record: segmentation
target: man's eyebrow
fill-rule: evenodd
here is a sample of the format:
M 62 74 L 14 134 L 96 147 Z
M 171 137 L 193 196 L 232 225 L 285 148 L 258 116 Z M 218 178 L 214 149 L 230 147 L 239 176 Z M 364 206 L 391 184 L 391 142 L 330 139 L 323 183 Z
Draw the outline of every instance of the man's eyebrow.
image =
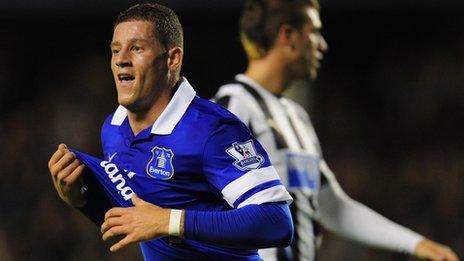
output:
M 150 41 L 146 39 L 140 38 L 132 38 L 128 41 L 133 42 L 145 42 L 149 43 Z
M 149 43 L 150 41 L 146 39 L 140 38 L 132 38 L 128 41 L 132 43 L 136 42 L 140 42 Z M 112 42 L 110 45 L 111 48 L 116 47 L 122 46 L 120 42 Z
M 122 45 L 118 42 L 111 42 L 110 44 L 110 48 L 118 47 Z

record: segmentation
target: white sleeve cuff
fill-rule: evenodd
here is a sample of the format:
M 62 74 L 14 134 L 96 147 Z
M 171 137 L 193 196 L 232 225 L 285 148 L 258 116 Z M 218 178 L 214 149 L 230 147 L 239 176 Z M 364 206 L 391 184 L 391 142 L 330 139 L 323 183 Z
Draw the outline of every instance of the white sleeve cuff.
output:
M 233 208 L 237 200 L 248 191 L 264 183 L 272 181 L 277 181 L 281 180 L 273 166 L 269 166 L 263 168 L 251 170 L 246 173 L 242 176 L 231 182 L 221 190 L 223 197 Z M 275 184 L 277 185 L 270 187 L 258 191 L 240 203 L 237 208 L 252 204 L 259 204 L 269 202 L 273 202 L 286 201 L 289 205 L 292 201 L 292 198 L 284 186 Z

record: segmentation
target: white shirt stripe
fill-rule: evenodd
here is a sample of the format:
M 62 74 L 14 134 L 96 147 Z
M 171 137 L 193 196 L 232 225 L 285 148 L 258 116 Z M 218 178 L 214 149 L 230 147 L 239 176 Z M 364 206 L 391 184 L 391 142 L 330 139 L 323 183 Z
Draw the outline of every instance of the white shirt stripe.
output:
M 245 207 L 243 206 L 254 204 L 260 204 L 268 202 L 275 202 L 284 201 L 288 204 L 291 204 L 293 199 L 292 198 L 283 185 L 277 185 L 261 191 L 253 195 L 238 205 L 237 209 L 238 208 Z
M 269 181 L 276 180 L 280 180 L 279 176 L 272 165 L 267 167 L 251 170 L 242 176 L 231 182 L 223 188 L 222 192 L 223 198 L 227 201 L 229 205 L 233 206 L 234 203 L 238 198 L 251 189 L 259 185 Z

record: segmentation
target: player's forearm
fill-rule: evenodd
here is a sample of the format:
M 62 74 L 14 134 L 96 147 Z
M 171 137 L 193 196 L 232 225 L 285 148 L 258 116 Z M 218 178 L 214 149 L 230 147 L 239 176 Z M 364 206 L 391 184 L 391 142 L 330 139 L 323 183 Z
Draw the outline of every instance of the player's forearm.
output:
M 321 204 L 320 209 L 320 221 L 325 227 L 339 235 L 346 237 L 364 244 L 389 250 L 414 254 L 416 246 L 423 237 L 407 228 L 393 222 L 384 217 L 358 202 L 355 201 L 345 195 L 335 195 L 335 193 L 326 190 L 321 192 L 320 197 Z
M 293 234 L 293 226 L 291 216 L 288 207 L 285 203 L 268 203 L 260 205 L 250 205 L 243 208 L 220 212 L 214 211 L 185 211 L 185 221 L 184 234 L 185 238 L 218 245 L 236 248 L 246 249 L 265 248 L 269 247 L 286 246 L 290 244 Z

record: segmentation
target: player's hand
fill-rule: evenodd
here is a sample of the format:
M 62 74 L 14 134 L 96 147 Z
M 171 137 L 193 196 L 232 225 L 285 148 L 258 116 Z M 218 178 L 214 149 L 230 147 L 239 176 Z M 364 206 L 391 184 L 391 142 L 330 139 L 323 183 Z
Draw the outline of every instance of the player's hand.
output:
M 114 252 L 122 248 L 131 243 L 154 239 L 168 235 L 170 214 L 170 209 L 166 209 L 144 201 L 134 194 L 131 199 L 135 207 L 121 208 L 111 208 L 105 215 L 105 221 L 101 227 L 102 237 L 104 241 L 119 235 L 124 235 L 125 237 L 115 244 L 111 246 L 110 251 Z
M 86 202 L 85 198 L 81 190 L 83 184 L 82 175 L 86 166 L 81 163 L 71 151 L 69 151 L 65 144 L 60 144 L 55 152 L 49 160 L 48 166 L 54 186 L 62 200 L 63 200 L 68 204 L 74 207 L 82 207 Z
M 415 255 L 419 258 L 424 260 L 441 261 L 457 261 L 459 260 L 457 256 L 449 247 L 432 241 L 427 239 L 422 239 L 416 247 Z

